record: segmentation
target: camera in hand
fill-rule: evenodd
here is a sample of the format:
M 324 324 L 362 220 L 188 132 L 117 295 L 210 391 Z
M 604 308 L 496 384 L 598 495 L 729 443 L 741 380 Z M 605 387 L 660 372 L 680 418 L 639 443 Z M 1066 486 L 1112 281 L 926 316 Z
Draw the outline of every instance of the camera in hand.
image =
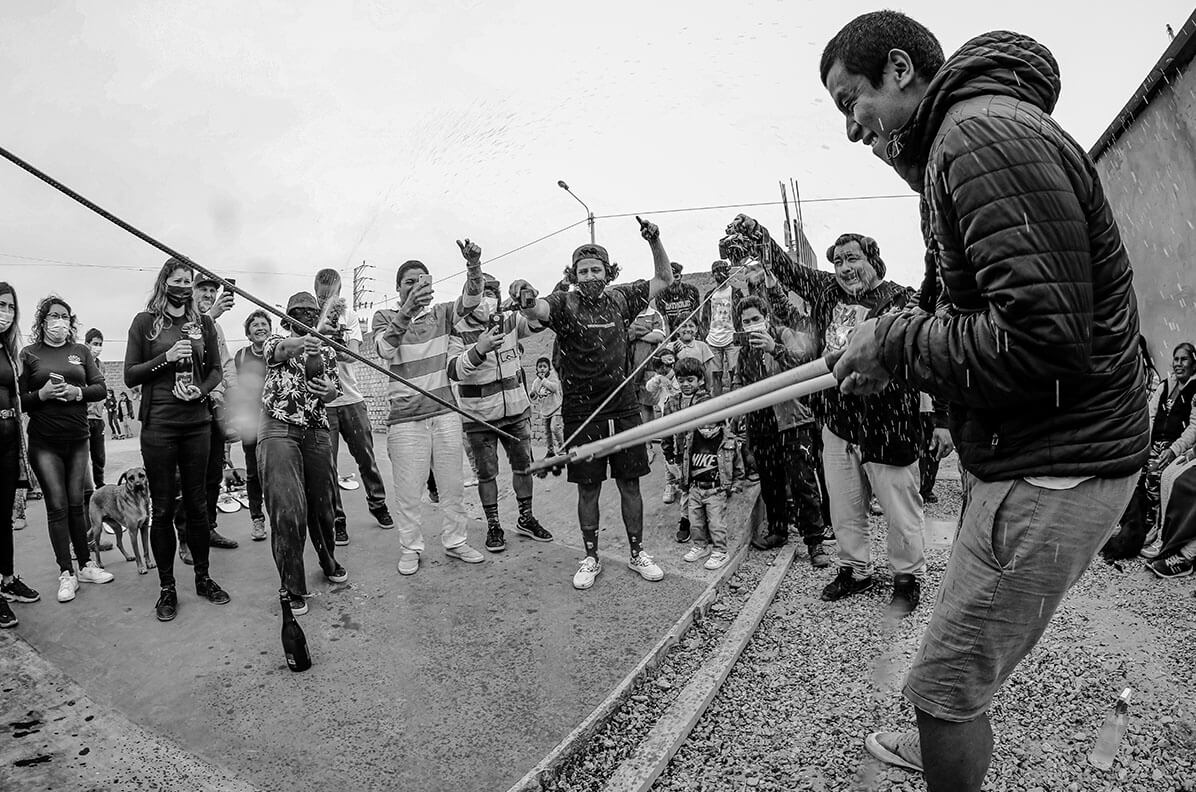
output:
M 756 247 L 755 243 L 747 237 L 738 233 L 734 233 L 724 236 L 719 242 L 719 257 L 731 262 L 739 262 L 751 256 Z
M 534 289 L 526 287 L 520 289 L 519 294 L 519 309 L 524 310 L 534 307 L 536 303 L 537 297 Z
M 746 347 L 750 346 L 750 339 L 752 334 L 749 332 L 736 331 L 733 335 L 733 343 L 741 347 Z

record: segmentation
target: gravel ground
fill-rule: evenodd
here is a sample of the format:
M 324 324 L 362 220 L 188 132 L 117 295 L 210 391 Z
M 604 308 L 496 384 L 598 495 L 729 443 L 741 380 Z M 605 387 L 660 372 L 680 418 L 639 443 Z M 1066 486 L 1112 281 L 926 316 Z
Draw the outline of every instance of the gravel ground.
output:
M 1124 562 L 1122 571 L 1098 560 L 1070 593 L 1043 638 L 998 695 L 992 709 L 996 746 L 985 789 L 1035 792 L 1094 790 L 1196 790 L 1196 698 L 1192 579 L 1158 580 L 1137 562 Z M 817 596 L 834 569 L 814 572 L 802 558 L 797 559 L 759 629 L 720 692 L 655 787 L 660 790 L 924 790 L 921 776 L 886 767 L 869 758 L 861 742 L 869 730 L 910 728 L 914 714 L 898 691 L 931 611 L 949 550 L 928 549 L 929 568 L 920 609 L 895 628 L 882 626 L 880 616 L 892 590 L 887 576 L 871 591 L 838 603 L 822 603 Z M 1097 771 L 1084 760 L 1108 709 L 1125 684 L 1135 687 L 1130 729 L 1111 771 Z M 927 508 L 927 518 L 954 519 L 960 507 L 958 482 L 941 481 L 938 488 L 941 503 Z M 646 728 L 633 713 L 606 737 L 623 754 Z M 874 550 L 883 555 L 883 529 L 876 525 Z M 580 784 L 560 789 L 593 789 Z

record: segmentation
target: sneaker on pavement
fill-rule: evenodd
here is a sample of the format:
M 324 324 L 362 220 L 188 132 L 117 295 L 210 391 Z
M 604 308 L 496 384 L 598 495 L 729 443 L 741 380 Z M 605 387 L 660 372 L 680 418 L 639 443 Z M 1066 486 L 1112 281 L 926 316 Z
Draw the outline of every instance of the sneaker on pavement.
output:
M 683 557 L 683 561 L 692 563 L 701 560 L 711 554 L 711 546 L 695 543 L 687 553 Z
M 420 556 L 418 552 L 410 550 L 401 551 L 398 563 L 398 571 L 401 575 L 408 576 L 416 574 L 419 568 Z
M 213 527 L 209 533 L 209 543 L 210 547 L 224 549 L 236 549 L 239 545 L 237 542 L 226 537 L 221 534 Z
M 0 599 L 0 629 L 11 628 L 18 625 L 19 621 L 11 609 L 6 600 Z
M 645 580 L 652 582 L 661 581 L 664 575 L 663 570 L 653 561 L 652 557 L 641 551 L 641 552 L 632 556 L 628 562 L 628 568 L 638 573 Z
M 923 495 L 924 504 L 937 504 L 939 501 L 939 499 L 935 493 L 932 491 Z
M 1144 546 L 1140 553 L 1140 557 L 1147 559 L 1153 559 L 1157 558 L 1161 550 L 1162 546 L 1161 540 L 1155 540 L 1155 541 Z
M 855 579 L 852 568 L 848 567 L 841 567 L 835 579 L 825 587 L 820 598 L 825 601 L 836 601 L 866 590 L 872 586 L 874 582 L 872 576 Z
M 186 565 L 193 565 L 194 563 L 189 547 L 186 542 L 179 542 L 178 549 L 180 560 Z
M 1194 567 L 1194 562 L 1177 553 L 1162 559 L 1156 559 L 1147 563 L 1146 566 L 1157 576 L 1161 578 L 1171 578 L 1180 577 L 1192 574 Z
M 159 621 L 169 621 L 174 619 L 177 614 L 177 594 L 174 586 L 170 586 L 161 588 L 160 596 L 155 606 L 155 610 L 156 616 Z
M 521 517 L 517 520 L 516 529 L 516 533 L 540 542 L 551 542 L 554 536 L 542 526 L 535 517 Z
M 589 589 L 593 584 L 597 576 L 601 573 L 602 569 L 601 565 L 598 559 L 588 556 L 582 560 L 577 572 L 575 574 L 572 582 L 575 589 L 582 590 Z
M 74 573 L 70 571 L 62 571 L 59 577 L 59 585 L 57 594 L 57 598 L 60 603 L 69 602 L 75 598 L 78 587 L 78 581 Z
M 679 522 L 675 535 L 675 541 L 678 543 L 685 543 L 690 541 L 691 537 L 691 526 L 688 518 L 682 517 Z
M 874 757 L 885 763 L 917 772 L 923 772 L 919 735 L 917 731 L 909 732 L 875 732 L 868 735 L 865 740 L 865 747 Z
M 831 565 L 832 559 L 830 555 L 821 543 L 809 546 L 809 554 L 812 567 L 817 568 L 824 568 Z
M 77 572 L 77 581 L 82 582 L 95 583 L 100 584 L 110 582 L 114 579 L 114 575 L 96 565 L 94 561 L 89 561 Z
M 676 500 L 676 493 L 675 488 L 667 485 L 662 497 L 662 502 L 665 504 L 673 504 Z
M 478 480 L 475 476 L 467 478 L 463 482 L 463 487 L 467 488 L 472 487 L 476 487 L 478 484 Z
M 347 581 L 349 576 L 343 566 L 338 563 L 331 574 L 327 574 L 326 577 L 330 582 L 338 584 Z
M 380 528 L 385 529 L 392 529 L 395 525 L 394 521 L 387 507 L 384 505 L 374 509 L 370 509 L 371 514 L 377 522 Z
M 487 551 L 497 553 L 505 551 L 506 547 L 503 529 L 496 527 L 490 527 L 488 529 L 484 545 Z
M 267 533 L 264 518 L 253 518 L 252 523 L 251 532 L 250 536 L 253 541 L 264 541 L 267 537 Z
M 16 602 L 29 603 L 37 602 L 40 598 L 40 594 L 26 585 L 18 576 L 15 576 L 7 583 L 0 584 L 0 596 L 5 600 Z
M 350 542 L 349 536 L 345 525 L 334 525 L 334 546 L 347 546 Z
M 306 598 L 300 595 L 289 594 L 289 603 L 292 615 L 297 616 L 303 615 L 307 613 L 309 608 Z
M 761 537 L 753 538 L 751 542 L 752 546 L 761 550 L 769 550 L 781 547 L 787 542 L 787 536 L 775 532 L 771 532 Z
M 478 551 L 467 544 L 463 544 L 452 548 L 446 548 L 445 553 L 448 557 L 457 559 L 469 564 L 481 564 L 484 560 L 484 556 Z
M 716 570 L 721 568 L 727 564 L 729 560 L 729 554 L 724 551 L 716 551 L 711 552 L 703 567 L 708 570 Z
M 435 504 L 439 503 L 439 498 L 438 489 L 428 488 L 427 491 L 428 498 L 431 503 Z
M 892 598 L 885 614 L 893 619 L 901 619 L 910 614 L 918 605 L 920 601 L 920 583 L 914 575 L 900 573 L 894 575 L 893 590 Z
M 211 603 L 220 605 L 227 604 L 231 598 L 229 594 L 224 590 L 213 580 L 209 577 L 205 577 L 196 579 L 196 591 L 197 595 L 210 601 Z

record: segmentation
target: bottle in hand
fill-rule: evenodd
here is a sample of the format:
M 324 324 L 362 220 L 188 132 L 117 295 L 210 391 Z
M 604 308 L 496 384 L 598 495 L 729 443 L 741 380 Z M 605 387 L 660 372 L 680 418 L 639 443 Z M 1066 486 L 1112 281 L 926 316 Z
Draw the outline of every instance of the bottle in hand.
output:
M 193 360 L 192 355 L 188 354 L 186 356 L 178 358 L 174 365 L 176 385 L 187 387 L 194 385 Z M 200 337 L 200 328 L 196 323 L 190 322 L 183 326 L 182 331 L 184 337 L 192 341 Z
M 301 672 L 310 668 L 312 663 L 305 636 L 292 612 L 290 604 L 290 593 L 285 589 L 280 589 L 280 600 L 282 609 L 283 619 L 281 638 L 287 664 L 292 672 Z
M 1111 769 L 1115 755 L 1122 739 L 1128 727 L 1128 707 L 1131 695 L 1131 688 L 1127 687 L 1123 691 L 1109 711 L 1098 735 L 1095 745 L 1088 757 L 1090 763 L 1097 768 L 1105 770 Z

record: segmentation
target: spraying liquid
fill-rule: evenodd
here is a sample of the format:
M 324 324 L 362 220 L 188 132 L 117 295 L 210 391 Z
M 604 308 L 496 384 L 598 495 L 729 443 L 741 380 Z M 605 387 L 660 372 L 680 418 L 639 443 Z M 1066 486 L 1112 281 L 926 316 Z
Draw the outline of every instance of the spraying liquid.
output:
M 1111 769 L 1115 755 L 1128 727 L 1128 708 L 1132 689 L 1127 687 L 1123 691 L 1110 710 L 1101 728 L 1094 746 L 1088 757 L 1090 763 L 1097 768 L 1105 770 Z

